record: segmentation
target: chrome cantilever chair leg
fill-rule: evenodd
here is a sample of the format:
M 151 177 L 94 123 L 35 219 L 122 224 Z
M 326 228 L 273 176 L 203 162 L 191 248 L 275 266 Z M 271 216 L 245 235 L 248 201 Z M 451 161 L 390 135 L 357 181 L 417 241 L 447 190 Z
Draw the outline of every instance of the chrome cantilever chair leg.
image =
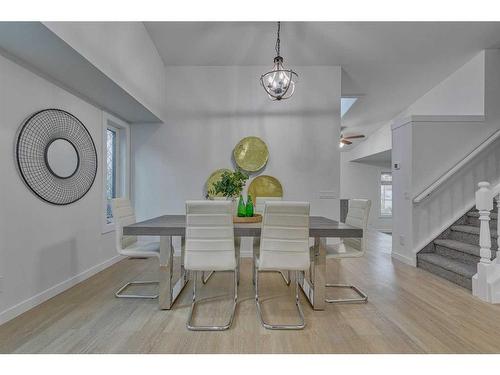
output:
M 256 275 L 255 280 L 255 298 L 258 312 L 261 323 L 266 329 L 275 330 L 302 330 L 305 326 L 305 321 L 303 312 L 300 304 L 299 297 L 299 281 L 298 283 L 299 275 L 299 271 L 296 271 L 295 280 L 296 286 L 295 301 L 301 321 L 298 325 L 283 325 L 271 324 L 264 321 L 262 314 L 261 309 L 258 292 L 258 286 L 259 272 L 257 269 L 255 272 Z
M 205 285 L 213 275 L 216 272 L 214 271 L 210 271 L 208 275 L 209 276 L 205 276 L 205 271 L 202 271 L 202 283 Z M 239 284 L 239 267 L 237 268 L 238 278 L 238 286 Z M 289 280 L 288 283 L 287 285 L 289 285 Z
M 365 303 L 368 301 L 368 297 L 365 293 L 355 286 L 354 285 L 344 284 L 333 284 L 329 283 L 331 284 L 326 284 L 326 287 L 345 288 L 347 288 L 351 289 L 357 293 L 360 297 L 361 298 L 351 298 L 329 299 L 325 299 L 325 302 L 330 303 Z
M 210 271 L 208 275 L 208 276 L 205 277 L 205 271 L 202 271 L 202 283 L 205 284 L 206 284 L 211 277 L 214 273 L 216 271 Z
M 290 273 L 289 269 L 287 272 L 287 276 L 286 277 L 284 273 L 282 272 L 284 271 L 278 271 L 281 275 L 287 286 L 289 286 L 291 282 Z
M 290 286 L 291 280 L 290 275 L 290 271 L 286 271 L 287 273 L 286 277 L 284 273 L 284 272 L 279 270 L 279 271 L 270 270 L 268 271 L 259 271 L 262 272 L 279 272 L 282 277 L 284 281 L 287 286 Z M 253 276 L 253 283 L 255 286 L 255 273 Z
M 159 284 L 159 282 L 157 281 L 133 281 L 128 283 L 123 286 L 115 293 L 115 297 L 120 298 L 142 299 L 154 299 L 158 298 L 159 294 L 153 295 L 146 295 L 126 294 L 122 294 L 123 291 L 131 285 L 144 285 L 155 284 Z
M 190 330 L 195 331 L 221 331 L 226 330 L 230 328 L 233 322 L 236 308 L 237 304 L 238 292 L 238 286 L 237 279 L 238 277 L 236 269 L 234 272 L 234 299 L 232 311 L 230 319 L 228 323 L 222 326 L 196 326 L 192 324 L 192 321 L 196 304 L 196 294 L 197 276 L 198 272 L 194 272 L 193 294 L 191 307 L 186 327 Z

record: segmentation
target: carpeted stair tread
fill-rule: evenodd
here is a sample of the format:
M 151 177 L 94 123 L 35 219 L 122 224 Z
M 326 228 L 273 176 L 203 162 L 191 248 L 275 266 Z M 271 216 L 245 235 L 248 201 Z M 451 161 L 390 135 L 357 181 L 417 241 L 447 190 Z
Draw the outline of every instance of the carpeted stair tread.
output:
M 477 265 L 480 260 L 480 248 L 479 244 L 480 226 L 479 213 L 477 209 L 473 208 L 467 212 L 453 225 L 443 232 L 425 248 L 417 254 L 417 267 L 421 268 L 429 272 L 470 290 L 472 289 L 472 277 L 477 271 Z M 497 202 L 494 202 L 494 208 L 491 212 L 489 226 L 490 227 L 492 256 L 495 257 L 498 241 L 499 241 L 497 228 L 498 222 L 498 217 Z
M 480 216 L 478 211 L 469 211 L 467 214 L 467 216 L 472 217 L 479 218 L 479 216 Z M 495 212 L 492 212 L 490 215 L 490 219 L 495 220 L 497 220 L 498 216 L 499 215 Z
M 465 225 L 455 225 L 451 227 L 451 231 L 455 231 L 462 232 L 472 234 L 479 235 L 480 231 L 480 228 L 475 226 Z M 497 236 L 497 231 L 495 230 L 490 230 L 491 236 L 496 238 Z
M 429 263 L 444 269 L 462 276 L 466 278 L 471 279 L 473 275 L 477 272 L 477 265 L 471 264 L 466 264 L 456 260 L 442 256 L 438 254 L 432 253 L 418 253 L 418 259 L 425 262 Z
M 476 256 L 480 256 L 480 246 L 470 244 L 455 240 L 451 239 L 437 239 L 433 241 L 435 245 L 439 245 L 451 249 L 461 252 Z

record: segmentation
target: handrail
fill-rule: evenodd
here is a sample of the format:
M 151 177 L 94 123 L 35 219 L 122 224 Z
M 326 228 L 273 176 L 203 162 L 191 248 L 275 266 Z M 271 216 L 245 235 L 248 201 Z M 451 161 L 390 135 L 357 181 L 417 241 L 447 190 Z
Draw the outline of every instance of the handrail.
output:
M 496 185 L 495 187 L 491 188 L 492 193 L 494 197 L 500 194 L 500 184 Z
M 419 194 L 413 199 L 413 203 L 419 203 L 425 199 L 434 191 L 477 155 L 481 152 L 492 143 L 500 137 L 500 130 L 498 130 L 490 136 L 484 141 L 476 148 L 468 154 L 460 161 L 442 175 Z

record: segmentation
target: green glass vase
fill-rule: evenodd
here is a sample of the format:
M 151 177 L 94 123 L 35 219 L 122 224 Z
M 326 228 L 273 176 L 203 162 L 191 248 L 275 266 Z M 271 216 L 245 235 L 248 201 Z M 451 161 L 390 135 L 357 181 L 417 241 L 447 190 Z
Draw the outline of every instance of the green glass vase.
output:
M 242 195 L 240 195 L 239 200 L 237 212 L 237 216 L 240 217 L 245 217 L 246 215 L 246 208 L 245 203 L 243 199 Z
M 248 195 L 246 206 L 246 217 L 253 217 L 254 213 L 254 209 L 253 202 L 251 196 L 252 195 Z

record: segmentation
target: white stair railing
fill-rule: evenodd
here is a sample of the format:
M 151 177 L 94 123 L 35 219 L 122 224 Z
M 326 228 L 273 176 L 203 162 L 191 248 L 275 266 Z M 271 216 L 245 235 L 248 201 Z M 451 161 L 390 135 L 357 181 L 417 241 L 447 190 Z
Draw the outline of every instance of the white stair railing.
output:
M 479 188 L 476 193 L 476 207 L 479 211 L 480 229 L 480 237 L 479 241 L 480 251 L 480 261 L 477 266 L 477 272 L 472 279 L 472 287 L 473 295 L 488 303 L 500 303 L 500 252 L 499 239 L 497 236 L 497 251 L 495 259 L 492 261 L 490 221 L 490 216 L 494 205 L 492 201 L 497 200 L 497 235 L 500 233 L 499 206 L 498 202 L 500 185 L 492 189 L 489 182 L 480 182 L 478 185 Z
M 461 170 L 464 166 L 475 158 L 479 154 L 484 151 L 487 147 L 500 138 L 500 130 L 497 130 L 484 141 L 477 147 L 456 164 L 448 170 L 413 199 L 413 203 L 419 203 L 426 199 L 429 196 L 436 190 L 445 182 L 453 176 L 457 172 Z

